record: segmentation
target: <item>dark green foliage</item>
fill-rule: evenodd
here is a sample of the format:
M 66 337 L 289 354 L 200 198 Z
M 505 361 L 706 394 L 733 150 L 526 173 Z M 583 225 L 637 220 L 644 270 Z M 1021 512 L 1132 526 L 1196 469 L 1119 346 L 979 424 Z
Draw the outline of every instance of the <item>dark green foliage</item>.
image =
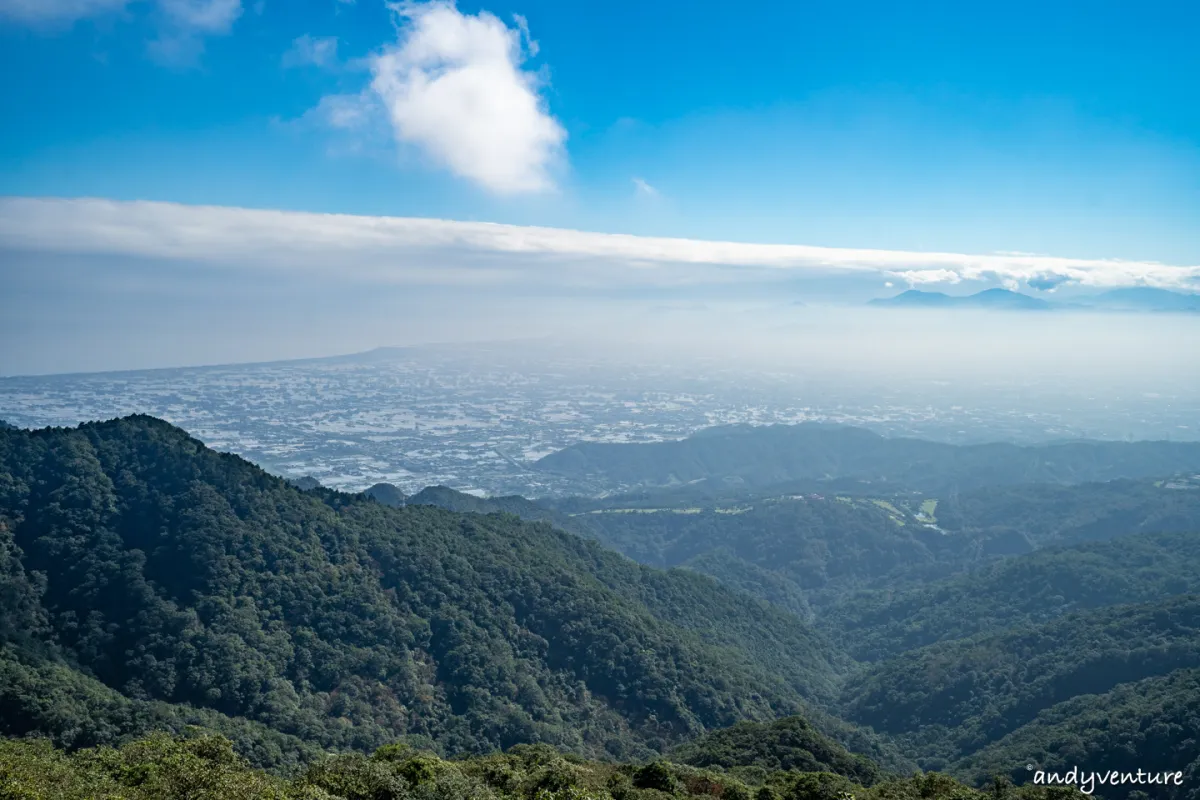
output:
M 461 515 L 422 504 L 393 509 L 363 497 L 319 490 L 303 493 L 234 456 L 214 453 L 176 428 L 144 416 L 68 429 L 0 433 L 0 520 L 10 534 L 3 584 L 22 610 L 9 638 L 47 629 L 57 654 L 130 702 L 158 702 L 252 720 L 285 735 L 326 748 L 370 749 L 403 736 L 427 737 L 446 753 L 485 752 L 539 740 L 582 753 L 643 757 L 711 727 L 799 712 L 805 697 L 831 696 L 840 660 L 806 624 L 690 572 L 659 573 L 543 524 L 527 524 L 511 515 Z M 82 743 L 117 741 L 142 724 L 100 717 Z M 42 673 L 22 697 L 57 695 L 67 673 Z M 98 694 L 90 683 L 80 709 L 135 708 Z M 44 714 L 38 728 L 72 745 L 72 736 Z M 9 732 L 25 718 L 0 721 Z
M 554 532 L 558 544 L 587 566 L 588 571 L 621 596 L 635 598 L 657 617 L 694 632 L 712 644 L 751 655 L 753 659 L 794 684 L 804 686 L 812 696 L 820 698 L 833 690 L 831 676 L 848 668 L 850 663 L 809 627 L 797 624 L 791 616 L 735 593 L 715 590 L 710 579 L 686 572 L 631 569 L 625 559 L 592 543 Z M 442 487 L 431 487 L 410 498 L 409 505 L 432 505 L 466 513 L 515 515 L 530 521 L 558 520 L 561 516 L 521 497 L 479 498 Z M 578 530 L 582 525 L 567 517 L 566 523 Z
M 0 613 L 0 647 L 17 647 L 30 651 L 45 651 L 44 643 L 50 635 L 49 618 L 39 603 L 44 587 L 41 583 L 42 576 L 27 573 L 22 562 L 23 553 L 16 545 L 8 522 L 0 516 Z M 5 479 L 0 475 L 0 483 Z
M 80 752 L 69 758 L 44 741 L 0 740 L 0 796 L 16 800 L 55 799 L 154 800 L 173 798 L 193 800 L 284 800 L 288 798 L 309 798 L 317 800 L 323 795 L 293 790 L 280 780 L 253 770 L 235 754 L 229 740 L 208 734 L 183 739 L 156 735 L 129 744 L 119 750 L 107 748 Z
M 393 507 L 400 507 L 404 505 L 406 501 L 406 496 L 394 485 L 387 483 L 378 483 L 365 490 L 363 494 L 385 505 Z
M 862 429 L 811 424 L 788 426 L 732 426 L 707 430 L 681 441 L 631 445 L 623 444 L 581 443 L 537 461 L 539 468 L 611 489 L 620 486 L 662 486 L 693 481 L 736 479 L 744 485 L 764 487 L 793 480 L 848 477 L 870 480 L 884 488 L 939 492 L 1026 483 L 1082 483 L 1200 471 L 1200 443 L 1152 442 L 1082 442 L 1024 447 L 1006 444 L 957 446 L 912 439 L 889 439 Z
M 392 764 L 383 760 L 370 759 L 362 755 L 354 754 L 330 758 L 312 766 L 301 778 L 301 785 L 317 788 L 333 796 L 353 800 L 396 800 L 410 796 L 409 788 L 416 784 Z M 433 775 L 428 780 L 432 783 Z
M 1150 601 L 1188 592 L 1200 592 L 1200 535 L 1188 533 L 1136 535 L 1100 542 L 1044 550 L 999 562 L 923 586 L 855 593 L 828 610 L 819 624 L 858 659 L 873 661 L 929 644 L 1046 622 L 1068 611 Z
M 711 576 L 725 585 L 760 598 L 777 607 L 804 619 L 813 619 L 813 612 L 798 583 L 780 572 L 759 566 L 739 557 L 725 546 L 716 550 L 698 555 L 685 562 L 682 567 Z
M 870 785 L 879 781 L 882 776 L 880 769 L 868 759 L 851 754 L 800 717 L 791 717 L 768 723 L 746 722 L 706 734 L 673 750 L 670 757 L 675 761 L 701 767 L 717 767 L 726 768 L 756 766 L 771 770 L 797 770 L 805 772 L 829 772 L 846 776 L 863 785 Z
M 1105 483 L 1091 483 L 1075 486 L 1043 485 L 999 486 L 951 496 L 939 501 L 937 508 L 938 525 L 949 530 L 971 532 L 983 540 L 998 540 L 1005 534 L 1023 536 L 1034 547 L 1095 541 L 1144 532 L 1179 532 L 1200 530 L 1200 491 L 1164 488 L 1161 484 L 1171 481 L 1140 481 L 1124 480 Z
M 1200 669 L 1185 669 L 1165 676 L 1124 684 L 1104 694 L 1080 696 L 1042 711 L 1034 720 L 996 742 L 959 761 L 957 772 L 977 780 L 993 774 L 1007 775 L 1018 783 L 1032 780 L 1026 764 L 1043 771 L 1064 773 L 1075 766 L 1085 773 L 1118 771 L 1183 772 L 1182 786 L 1126 785 L 1095 790 L 1107 799 L 1116 800 L 1151 797 L 1172 800 L 1197 800 L 1200 792 Z
M 228 717 L 213 711 L 155 701 L 131 699 L 66 665 L 40 659 L 22 660 L 14 648 L 6 647 L 0 651 L 0 727 L 8 735 L 40 734 L 48 736 L 56 745 L 73 749 L 126 741 L 158 730 L 180 734 L 195 726 L 218 732 L 232 740 L 237 750 L 256 764 L 278 772 L 290 772 L 321 755 L 321 748 L 299 738 L 274 731 L 264 724 Z
M 636 770 L 631 778 L 634 787 L 644 789 L 651 789 L 667 793 L 672 793 L 676 790 L 678 783 L 670 768 L 666 763 L 659 761 L 654 761 Z
M 790 780 L 782 792 L 783 800 L 840 800 L 852 795 L 855 788 L 854 784 L 843 776 L 824 773 L 803 773 Z
M 674 508 L 626 513 L 623 508 L 578 516 L 600 542 L 646 564 L 658 567 L 687 566 L 701 568 L 732 555 L 736 560 L 731 567 L 716 569 L 746 585 L 746 570 L 760 569 L 777 579 L 774 587 L 758 586 L 756 593 L 820 589 L 832 583 L 855 584 L 866 578 L 882 576 L 902 567 L 936 562 L 942 550 L 954 549 L 956 543 L 917 525 L 906 525 L 895 515 L 871 502 L 854 503 L 826 496 L 763 500 L 740 507 Z
M 560 517 L 538 503 L 516 495 L 510 496 L 483 498 L 457 491 L 445 486 L 426 487 L 405 501 L 412 505 L 430 505 L 456 512 L 485 514 L 496 513 L 510 513 L 530 521 L 560 521 Z
M 511 514 L 530 522 L 548 522 L 560 529 L 579 534 L 589 534 L 588 528 L 574 520 L 569 516 L 558 512 L 540 503 L 516 495 L 484 498 L 478 497 L 443 486 L 434 486 L 423 489 L 406 500 L 407 505 L 430 505 L 456 512 L 484 514 L 503 513 Z
M 732 784 L 724 788 L 720 796 L 721 800 L 751 800 L 750 792 L 744 787 Z
M 605 784 L 606 789 L 614 800 L 630 800 L 636 796 L 632 781 L 629 776 L 619 772 L 614 772 L 608 779 Z
M 931 583 L 961 570 L 1049 546 L 1089 542 L 1141 532 L 1175 532 L 1200 530 L 1200 491 L 1177 490 L 1145 482 L 1123 481 L 1107 485 L 995 487 L 936 501 L 938 528 L 919 516 L 924 496 L 900 495 L 887 498 L 822 494 L 755 496 L 704 504 L 679 493 L 647 494 L 639 498 L 570 501 L 561 506 L 576 509 L 570 520 L 575 530 L 650 566 L 684 566 L 713 576 L 730 587 L 752 594 L 799 616 L 824 618 L 852 590 L 879 587 L 892 592 Z M 846 643 L 862 656 L 862 642 Z
M 1114 607 L 1074 613 L 1036 627 L 1021 628 L 923 648 L 879 664 L 846 684 L 844 712 L 847 718 L 900 738 L 908 752 L 920 753 L 923 761 L 956 759 L 1001 738 L 1037 717 L 1040 712 L 1080 695 L 1102 694 L 1121 684 L 1170 673 L 1200 663 L 1200 596 L 1192 595 L 1144 605 Z
M 828 642 L 790 621 L 790 617 L 736 594 L 712 591 L 708 580 L 676 571 L 666 576 L 656 570 L 631 570 L 621 566 L 619 557 L 607 550 L 564 536 L 563 542 L 574 548 L 579 557 L 591 563 L 591 571 L 609 587 L 625 596 L 634 596 L 655 614 L 679 626 L 695 631 L 714 644 L 750 652 L 774 671 L 808 687 L 814 696 L 822 697 L 831 686 L 805 662 L 795 662 L 793 654 L 800 651 L 820 654 L 829 664 L 819 672 L 842 671 L 849 665 Z M 559 527 L 611 545 L 598 531 L 591 518 L 571 518 L 519 497 L 479 498 L 442 487 L 431 487 L 410 498 L 409 503 L 434 505 L 456 511 L 485 514 L 510 513 L 530 521 L 549 521 Z M 806 602 L 792 589 L 789 580 L 780 575 L 777 594 L 763 598 L 788 612 L 806 609 Z M 721 580 L 729 587 L 761 596 L 771 590 L 753 579 L 756 575 L 766 576 L 768 572 L 743 563 L 741 584 Z M 689 562 L 689 571 L 708 573 Z M 654 566 L 672 566 L 657 559 Z M 795 638 L 802 631 L 802 640 Z
M 542 505 L 517 497 L 480 499 L 435 486 L 407 499 L 382 487 L 354 496 L 318 487 L 303 492 L 235 457 L 215 453 L 163 422 L 136 417 L 69 430 L 0 432 L 0 733 L 46 735 L 70 757 L 38 741 L 0 743 L 0 797 L 250 797 L 375 800 L 660 800 L 686 797 L 800 800 L 1062 800 L 1080 796 L 1068 788 L 1028 786 L 1023 766 L 1184 769 L 1190 778 L 1166 800 L 1199 800 L 1200 652 L 1200 534 L 1200 493 L 1128 480 L 1101 486 L 999 486 L 938 496 L 936 529 L 917 520 L 922 494 L 761 496 L 691 507 L 647 495 L 624 509 L 611 499 Z M 913 450 L 865 433 L 813 429 L 796 435 L 846 444 L 840 453 L 814 451 L 823 474 L 854 474 L 881 454 L 904 454 L 903 479 L 934 484 L 951 467 L 1004 485 L 1013 475 L 1010 449 L 992 449 L 992 472 L 971 448 Z M 1023 450 L 1023 475 L 1064 482 L 1137 471 L 1185 452 L 1152 444 L 1139 450 L 1083 445 Z M 695 439 L 743 438 L 733 450 L 749 454 L 757 434 L 715 432 Z M 973 779 L 979 791 L 936 772 L 895 779 L 916 765 Z M 902 480 L 873 468 L 862 474 L 887 487 Z M 1149 800 L 1124 789 L 1106 800 Z M 656 567 L 640 566 L 600 542 Z
M 0 797 L 16 800 L 232 800 L 696 800 L 700 798 L 730 800 L 764 797 L 804 800 L 985 800 L 987 795 L 938 774 L 890 780 L 867 789 L 840 776 L 822 773 L 772 772 L 749 784 L 734 776 L 660 761 L 634 768 L 584 762 L 569 764 L 552 752 L 536 751 L 449 761 L 418 753 L 333 756 L 311 767 L 305 774 L 286 781 L 254 770 L 236 755 L 229 742 L 217 736 L 198 735 L 185 738 L 154 736 L 117 749 L 101 748 L 67 755 L 43 741 L 0 740 Z M 1022 787 L 1010 791 L 1011 800 L 1083 800 L 1079 793 Z

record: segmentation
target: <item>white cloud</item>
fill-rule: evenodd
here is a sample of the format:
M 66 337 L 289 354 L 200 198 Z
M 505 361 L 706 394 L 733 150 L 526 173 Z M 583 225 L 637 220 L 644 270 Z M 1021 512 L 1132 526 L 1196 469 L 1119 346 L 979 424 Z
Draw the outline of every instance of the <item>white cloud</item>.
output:
M 231 30 L 233 23 L 242 15 L 242 0 L 158 0 L 159 6 L 172 25 L 187 33 L 226 34 Z
M 889 276 L 897 278 L 906 282 L 911 286 L 919 285 L 948 283 L 952 284 L 959 283 L 962 279 L 962 275 L 955 269 L 916 269 L 887 272 Z
M 229 34 L 234 23 L 243 13 L 242 0 L 157 0 L 162 21 L 158 38 L 149 43 L 149 49 L 152 56 L 163 63 L 185 67 L 195 61 L 204 50 L 204 36 Z
M 437 0 L 423 3 L 390 3 L 400 22 L 398 42 L 371 59 L 372 87 L 386 107 L 398 143 L 416 146 L 442 166 L 497 193 L 510 194 L 545 191 L 553 188 L 552 169 L 563 158 L 566 130 L 546 111 L 538 75 L 522 68 L 526 55 L 537 51 L 523 19 L 518 18 L 514 29 L 487 12 L 469 16 L 458 11 L 452 2 Z
M 0 248 L 74 254 L 102 254 L 207 264 L 232 269 L 264 269 L 326 272 L 341 277 L 392 283 L 521 283 L 591 285 L 716 283 L 813 273 L 856 272 L 907 281 L 910 285 L 983 280 L 997 282 L 1051 281 L 1097 287 L 1144 285 L 1187 290 L 1200 290 L 1200 266 L 1174 266 L 1154 262 L 1060 258 L 1048 256 L 971 255 L 708 241 L 583 232 L 573 230 L 412 218 L 370 217 L 89 199 L 0 198 Z
M 283 55 L 282 62 L 284 67 L 313 66 L 324 67 L 335 63 L 337 59 L 338 37 L 315 37 L 305 34 L 295 39 L 290 49 Z
M 340 130 L 357 130 L 367 126 L 378 112 L 369 95 L 326 95 L 318 105 L 305 114 L 306 119 L 315 120 L 321 124 Z
M 156 0 L 158 15 L 158 37 L 149 43 L 150 54 L 161 61 L 177 64 L 189 62 L 203 50 L 203 36 L 228 34 L 242 13 L 242 0 Z M 137 0 L 0 0 L 0 17 L 34 27 L 50 27 L 71 24 L 79 20 L 120 12 L 132 5 L 143 5 Z
M 659 194 L 658 190 L 641 177 L 634 177 L 632 180 L 637 194 L 647 196 L 656 196 Z
M 69 24 L 81 19 L 121 11 L 129 4 L 130 0 L 0 0 L 0 18 L 12 20 L 24 24 L 39 26 L 48 25 Z

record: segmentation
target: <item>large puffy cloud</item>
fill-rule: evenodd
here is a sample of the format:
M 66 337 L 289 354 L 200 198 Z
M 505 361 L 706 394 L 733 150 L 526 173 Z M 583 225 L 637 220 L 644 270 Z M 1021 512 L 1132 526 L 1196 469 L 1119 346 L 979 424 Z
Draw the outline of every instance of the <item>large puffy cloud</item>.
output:
M 398 142 L 418 147 L 440 165 L 495 192 L 505 194 L 545 191 L 553 187 L 552 169 L 562 157 L 566 131 L 545 109 L 539 77 L 521 67 L 528 52 L 536 52 L 521 18 L 513 28 L 487 12 L 469 16 L 458 11 L 452 2 L 391 4 L 402 23 L 399 42 L 371 58 L 372 88 L 384 105 Z
M 1176 266 L 1146 261 L 1076 259 L 1025 254 L 976 255 L 725 242 L 596 233 L 560 229 L 426 219 L 337 215 L 91 199 L 0 198 L 0 248 L 38 252 L 103 254 L 203 263 L 226 268 L 322 271 L 346 278 L 394 283 L 462 284 L 535 282 L 539 284 L 616 285 L 705 283 L 847 271 L 893 277 L 911 284 L 944 284 L 975 280 L 1038 286 L 1072 283 L 1090 287 L 1147 286 L 1191 290 L 1200 289 L 1200 266 Z

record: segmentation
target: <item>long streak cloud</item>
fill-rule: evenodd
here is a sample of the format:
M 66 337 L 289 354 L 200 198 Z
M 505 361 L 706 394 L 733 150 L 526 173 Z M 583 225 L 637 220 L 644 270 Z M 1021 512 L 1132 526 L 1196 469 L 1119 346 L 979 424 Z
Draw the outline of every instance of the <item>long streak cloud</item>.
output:
M 354 279 L 403 284 L 512 283 L 668 285 L 742 280 L 753 274 L 764 277 L 839 272 L 875 273 L 914 285 L 985 281 L 1041 287 L 1069 284 L 1100 288 L 1141 285 L 1184 290 L 1200 290 L 1200 266 L 1177 266 L 1148 261 L 1078 259 L 1026 254 L 980 255 L 727 242 L 598 233 L 550 228 L 416 218 L 375 217 L 94 199 L 19 198 L 0 198 L 0 248 L 10 251 L 108 255 L 184 261 L 231 269 L 324 271 Z

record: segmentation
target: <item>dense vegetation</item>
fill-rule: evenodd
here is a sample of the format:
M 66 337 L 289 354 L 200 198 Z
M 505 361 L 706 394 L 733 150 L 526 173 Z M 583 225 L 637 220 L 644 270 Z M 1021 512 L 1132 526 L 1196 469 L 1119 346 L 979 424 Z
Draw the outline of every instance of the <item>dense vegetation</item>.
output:
M 1050 545 L 1102 540 L 1142 532 L 1200 531 L 1200 487 L 1189 489 L 1169 489 L 1170 481 L 1119 481 L 1068 486 L 1042 484 L 986 488 L 941 499 L 936 506 L 938 525 L 945 530 L 968 532 L 985 541 L 1012 541 L 1017 552 Z
M 385 505 L 393 507 L 400 507 L 404 505 L 407 498 L 396 486 L 388 483 L 378 483 L 365 490 L 363 494 Z
M 818 622 L 858 660 L 873 661 L 926 645 L 1045 622 L 1069 611 L 1152 601 L 1180 594 L 1200 592 L 1200 536 L 1194 533 L 1138 534 L 1102 542 L 1051 548 L 1015 558 L 993 562 L 980 568 L 923 585 L 896 590 L 884 589 L 856 592 L 828 610 Z
M 936 557 L 930 546 L 938 546 L 944 537 L 905 523 L 886 510 L 869 503 L 859 504 L 824 498 L 785 498 L 732 508 L 674 508 L 628 512 L 623 509 L 590 513 L 581 517 L 601 541 L 640 562 L 657 567 L 677 566 L 714 551 L 727 550 L 743 561 L 787 575 L 798 586 L 809 589 L 847 575 L 884 574 L 902 565 L 932 561 Z
M 1190 477 L 1076 483 L 1187 463 L 1189 447 L 1080 444 L 1049 448 L 956 448 L 812 426 L 776 429 L 780 459 L 740 477 L 750 482 L 789 479 L 793 490 L 735 489 L 718 481 L 628 496 L 534 502 L 520 497 L 480 498 L 435 486 L 410 497 L 383 483 L 357 496 L 275 478 L 239 458 L 214 452 L 164 422 L 134 417 L 72 429 L 0 430 L 0 734 L 48 738 L 0 742 L 0 797 L 100 797 L 640 800 L 692 797 L 794 800 L 983 800 L 984 794 L 935 773 L 899 779 L 919 766 L 971 781 L 993 798 L 1076 798 L 1068 789 L 1007 786 L 1031 779 L 1024 767 L 1184 771 L 1184 785 L 1153 792 L 1169 800 L 1200 800 L 1200 492 Z M 669 451 L 707 470 L 710 455 L 752 456 L 761 433 L 740 430 L 708 432 L 690 441 L 736 439 L 733 445 Z M 658 451 L 626 448 L 616 462 L 654 466 Z M 1148 800 L 1135 786 L 1099 791 L 1106 800 Z
M 0 433 L 0 535 L 3 539 L 6 651 L 26 672 L 17 702 L 27 709 L 38 697 L 59 698 L 74 678 L 45 668 L 46 662 L 79 670 L 132 702 L 159 702 L 243 718 L 320 747 L 369 749 L 408 735 L 453 755 L 540 741 L 585 754 L 641 758 L 713 727 L 801 712 L 805 699 L 831 696 L 844 659 L 804 622 L 693 573 L 652 571 L 577 537 L 509 515 L 463 515 L 420 504 L 397 508 L 323 489 L 301 491 L 236 457 L 213 452 L 177 429 L 146 417 L 66 428 Z M 49 731 L 65 743 L 104 743 L 140 727 L 125 718 L 146 718 L 115 702 L 121 720 L 89 722 L 90 738 L 75 735 L 83 713 L 68 715 Z M 11 733 L 21 718 L 4 715 L 1 724 Z
M 273 770 L 289 772 L 322 756 L 322 748 L 295 736 L 280 733 L 261 723 L 231 717 L 210 710 L 159 701 L 131 699 L 61 662 L 33 658 L 16 652 L 9 645 L 0 645 L 0 716 L 3 732 L 9 736 L 44 735 L 57 745 L 73 749 L 128 740 L 154 730 L 180 734 L 195 726 L 224 734 L 253 764 Z
M 1001 740 L 1038 750 L 1036 731 L 1050 730 L 1075 742 L 1092 739 L 1054 709 L 1079 700 L 1149 676 L 1165 676 L 1200 660 L 1200 634 L 1189 621 L 1196 598 L 1162 599 L 1200 590 L 1200 535 L 1141 531 L 1200 531 L 1200 492 L 1186 490 L 1194 481 L 1124 481 L 1103 484 L 997 486 L 935 498 L 906 492 L 886 496 L 720 492 L 693 487 L 592 500 L 577 498 L 540 505 L 517 498 L 479 500 L 440 487 L 425 493 L 427 502 L 483 513 L 503 506 L 531 518 L 555 520 L 651 565 L 693 568 L 805 618 L 812 618 L 855 657 L 870 661 L 889 659 L 844 684 L 839 714 L 893 737 L 904 753 L 927 768 L 948 769 L 978 782 L 996 771 L 1030 779 L 994 754 L 1031 759 L 1018 749 L 994 751 Z M 672 757 L 702 766 L 728 765 L 733 754 L 766 767 L 788 763 L 788 747 L 773 724 L 744 723 L 679 747 Z M 1081 763 L 1103 770 L 1111 747 L 1134 747 L 1146 763 L 1182 763 L 1141 747 L 1163 745 L 1161 738 L 1115 739 L 1109 735 Z M 798 762 L 813 770 L 816 746 L 784 727 L 798 743 Z M 867 737 L 861 750 L 880 752 L 893 768 L 903 763 Z M 1187 755 L 1187 740 L 1176 735 L 1165 752 Z M 1080 717 L 1083 726 L 1099 724 L 1095 711 Z M 1131 788 L 1107 790 L 1123 798 Z M 1149 606 L 1114 606 L 1158 600 Z M 1041 715 L 1057 721 L 1048 729 Z M 1128 752 L 1116 761 L 1132 763 Z
M 926 585 L 967 568 L 1052 545 L 1094 541 L 1141 532 L 1200 531 L 1200 491 L 1169 488 L 1160 481 L 1120 481 L 1103 485 L 997 487 L 938 498 L 906 493 L 884 497 L 818 494 L 758 496 L 703 505 L 687 493 L 555 503 L 560 516 L 569 508 L 571 529 L 646 564 L 662 567 L 687 566 L 803 616 L 811 605 L 824 612 L 851 590 L 878 587 L 893 591 Z
M 339 755 L 319 762 L 289 780 L 254 770 L 219 736 L 196 734 L 183 737 L 153 736 L 121 747 L 80 751 L 67 756 L 43 741 L 0 741 L 0 795 L 6 798 L 72 800 L 352 800 L 665 800 L 691 798 L 734 800 L 980 800 L 1082 800 L 1080 793 L 1058 787 L 1010 787 L 1001 783 L 985 794 L 936 773 L 882 782 L 868 788 L 838 774 L 792 770 L 738 769 L 704 769 L 663 761 L 621 766 L 564 758 L 546 746 L 516 746 L 507 753 L 450 761 L 401 746 L 386 746 L 370 754 Z
M 882 663 L 849 681 L 844 690 L 844 713 L 847 718 L 900 738 L 908 751 L 922 754 L 922 760 L 954 761 L 1004 737 L 1055 705 L 1081 695 L 1103 694 L 1122 684 L 1164 675 L 1200 663 L 1200 596 L 1188 595 L 1154 603 L 1112 607 L 1068 614 L 1047 623 L 928 646 Z
M 728 548 L 720 547 L 689 559 L 681 566 L 711 576 L 727 586 L 757 597 L 775 606 L 805 619 L 813 620 L 813 613 L 805 594 L 796 581 L 779 571 L 762 567 L 741 558 Z
M 1200 707 L 1200 669 L 1183 669 L 1164 676 L 1124 684 L 1100 695 L 1082 695 L 1044 710 L 1032 722 L 960 761 L 954 768 L 967 779 L 1006 774 L 1019 781 L 1028 781 L 1027 763 L 1048 771 L 1065 771 L 1074 766 L 1087 769 L 1133 771 L 1139 769 L 1183 772 L 1182 788 L 1150 787 L 1150 797 L 1200 798 Z M 1144 793 L 1115 791 L 1098 790 L 1105 797 L 1146 797 Z
M 581 443 L 538 460 L 539 468 L 595 484 L 599 488 L 659 486 L 703 480 L 765 486 L 801 479 L 855 478 L 873 481 L 883 490 L 908 489 L 940 494 L 983 487 L 1028 483 L 1077 483 L 1200 472 L 1200 443 L 1154 442 L 1077 442 L 1031 446 L 1000 444 L 959 446 L 912 439 L 889 439 L 862 429 L 812 424 L 788 426 L 732 426 L 709 429 L 681 441 L 644 444 Z
M 560 529 L 587 535 L 588 527 L 547 505 L 515 495 L 483 498 L 457 491 L 445 486 L 430 486 L 405 499 L 407 505 L 431 505 L 454 512 L 483 514 L 502 513 L 512 514 L 530 522 L 548 522 Z
M 728 728 L 712 732 L 680 746 L 671 753 L 671 760 L 699 767 L 758 767 L 770 770 L 797 770 L 805 772 L 830 772 L 846 776 L 865 785 L 877 783 L 884 777 L 878 766 L 861 756 L 852 755 L 818 731 L 802 717 L 788 717 L 769 723 L 742 722 Z

